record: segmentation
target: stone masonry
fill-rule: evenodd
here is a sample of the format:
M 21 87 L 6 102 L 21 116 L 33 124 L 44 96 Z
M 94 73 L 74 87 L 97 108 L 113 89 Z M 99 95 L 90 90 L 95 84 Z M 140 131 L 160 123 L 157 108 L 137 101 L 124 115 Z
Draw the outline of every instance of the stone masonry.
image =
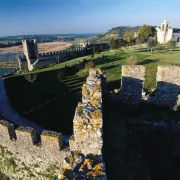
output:
M 61 180 L 68 179 L 106 179 L 103 160 L 102 155 L 102 148 L 103 144 L 102 133 L 103 135 L 102 128 L 103 123 L 102 112 L 102 89 L 105 81 L 104 80 L 106 77 L 103 71 L 99 69 L 95 69 L 91 69 L 87 78 L 86 84 L 83 85 L 82 90 L 82 103 L 79 103 L 76 110 L 73 122 L 74 134 L 69 141 L 71 154 L 65 159 L 64 170 L 63 174 L 61 174 L 60 178 Z M 72 172 L 67 174 L 67 170 L 68 171 Z
M 159 66 L 157 70 L 157 74 L 156 79 L 157 83 L 156 87 L 155 94 L 154 98 L 150 98 L 150 102 L 152 102 L 159 106 L 168 106 L 172 107 L 177 104 L 179 104 L 179 98 L 180 80 L 180 67 L 176 66 Z
M 136 105 L 140 104 L 142 96 L 142 92 L 144 84 L 145 76 L 145 67 L 140 65 L 123 65 L 122 68 L 122 73 L 121 88 L 119 93 L 119 97 L 122 103 L 134 105 Z
M 24 55 L 22 56 L 18 55 L 17 58 L 20 70 L 26 70 L 33 71 L 35 68 L 40 67 L 45 67 L 54 64 L 65 62 L 65 61 L 80 57 L 81 57 L 92 54 L 93 50 L 93 47 L 95 47 L 95 49 L 99 49 L 101 51 L 105 49 L 109 49 L 109 47 L 108 43 L 94 44 L 88 45 L 84 48 L 78 48 L 70 50 L 66 50 L 50 52 L 42 53 L 38 53 L 38 49 L 36 40 L 34 39 L 32 40 L 22 40 L 23 49 L 24 51 Z
M 11 180 L 28 179 L 26 180 L 33 179 L 40 179 L 44 180 L 48 179 L 46 175 L 48 174 L 47 169 L 52 166 L 56 166 L 57 173 L 61 171 L 63 160 L 68 154 L 66 149 L 63 149 L 62 138 L 62 134 L 50 131 L 44 131 L 41 135 L 40 142 L 37 137 L 37 134 L 33 128 L 17 127 L 19 128 L 15 129 L 14 125 L 2 119 L 0 121 L 0 147 L 1 145 L 0 152 L 0 164 L 5 163 L 10 158 L 13 163 L 14 168 L 13 172 L 10 172 L 10 169 L 6 169 L 0 165 L 1 172 L 2 172 L 9 176 Z M 8 158 L 4 159 L 1 158 L 5 156 L 3 153 L 6 150 L 9 154 Z M 2 151 L 1 149 L 5 149 Z

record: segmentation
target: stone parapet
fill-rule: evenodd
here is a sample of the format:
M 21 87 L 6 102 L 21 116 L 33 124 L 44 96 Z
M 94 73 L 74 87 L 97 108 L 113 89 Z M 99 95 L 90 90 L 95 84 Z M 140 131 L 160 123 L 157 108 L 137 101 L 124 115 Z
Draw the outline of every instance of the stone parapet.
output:
M 56 151 L 61 150 L 63 146 L 62 135 L 63 134 L 51 131 L 43 131 L 42 135 L 41 136 L 41 140 L 42 146 L 43 148 L 48 150 L 49 151 Z
M 70 139 L 69 143 L 71 152 L 70 156 L 65 159 L 64 170 L 59 179 L 82 179 L 80 178 L 89 179 L 106 179 L 105 171 L 104 166 L 102 155 L 103 137 L 102 139 L 103 134 L 102 125 L 103 127 L 102 106 L 102 94 L 106 76 L 102 70 L 93 68 L 94 69 L 90 69 L 89 76 L 87 77 L 86 84 L 83 85 L 82 90 L 82 103 L 78 103 L 78 105 L 76 109 L 74 118 L 73 123 L 73 128 L 74 132 L 72 137 Z M 78 172 L 75 168 L 79 167 Z
M 122 67 L 122 71 L 121 88 L 119 93 L 119 97 L 122 103 L 133 105 L 139 105 L 141 101 L 142 96 L 142 92 L 144 84 L 145 76 L 145 67 L 140 65 L 123 65 Z
M 178 104 L 179 103 L 180 77 L 180 67 L 176 66 L 158 66 L 156 78 L 156 89 L 153 97 L 149 97 L 149 102 L 155 104 L 159 106 L 167 106 L 172 107 Z

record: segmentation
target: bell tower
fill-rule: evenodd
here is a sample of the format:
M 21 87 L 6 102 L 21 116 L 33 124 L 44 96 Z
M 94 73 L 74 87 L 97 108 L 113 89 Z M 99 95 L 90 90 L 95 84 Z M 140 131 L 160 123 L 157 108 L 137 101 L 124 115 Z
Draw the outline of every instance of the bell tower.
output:
M 162 24 L 161 22 L 161 30 L 165 32 L 168 31 L 169 27 L 170 29 L 170 24 L 167 20 L 166 18 L 163 22 Z
M 161 31 L 163 34 L 163 40 L 165 44 L 167 41 L 167 35 L 170 28 L 170 24 L 167 20 L 166 18 L 161 24 Z

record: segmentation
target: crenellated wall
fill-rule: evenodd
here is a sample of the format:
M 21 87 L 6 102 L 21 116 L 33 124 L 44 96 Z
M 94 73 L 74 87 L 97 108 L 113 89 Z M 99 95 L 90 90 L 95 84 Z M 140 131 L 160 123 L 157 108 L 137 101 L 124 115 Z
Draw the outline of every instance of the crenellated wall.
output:
M 176 66 L 159 66 L 157 70 L 157 75 L 156 79 L 157 83 L 156 88 L 156 104 L 159 105 L 173 106 L 177 104 L 178 102 L 178 98 L 180 91 L 180 67 Z
M 157 68 L 156 81 L 156 87 L 153 93 L 145 95 L 145 97 L 142 97 L 142 94 L 144 94 L 145 69 L 145 67 L 141 65 L 123 65 L 122 68 L 122 74 L 121 87 L 117 94 L 119 99 L 123 104 L 138 105 L 143 101 L 149 103 L 155 104 L 158 106 L 167 106 L 172 107 L 180 104 L 180 67 L 176 66 L 158 66 Z
M 94 50 L 99 52 L 105 49 L 109 49 L 109 45 L 105 43 L 89 45 L 84 48 L 78 48 L 69 50 L 65 50 L 52 52 L 38 53 L 38 50 L 36 40 L 22 40 L 23 47 L 24 51 L 24 56 L 18 56 L 18 61 L 20 70 L 28 68 L 29 71 L 31 71 L 38 67 L 42 67 L 51 65 L 52 64 L 58 64 L 65 61 L 80 57 L 86 56 L 92 54 Z
M 127 65 L 123 65 L 122 67 L 122 71 L 121 86 L 120 92 L 119 96 L 122 103 L 130 104 L 134 105 L 138 105 L 141 101 L 142 90 L 144 85 L 145 77 L 145 67 L 141 65 L 131 66 Z
M 44 130 L 40 135 L 31 127 L 15 127 L 13 124 L 2 119 L 0 121 L 0 146 L 8 150 L 12 154 L 11 156 L 15 159 L 15 163 L 18 164 L 19 171 L 20 172 L 8 175 L 13 179 L 17 179 L 17 173 L 19 178 L 22 173 L 22 169 L 21 164 L 23 163 L 30 167 L 38 164 L 39 170 L 35 168 L 30 172 L 33 173 L 34 179 L 46 179 L 48 178 L 41 177 L 39 173 L 45 172 L 49 165 L 57 165 L 56 169 L 58 169 L 59 179 L 72 179 L 75 177 L 81 178 L 87 177 L 92 180 L 95 177 L 101 179 L 106 179 L 105 168 L 102 155 L 103 139 L 103 122 L 102 105 L 106 82 L 106 76 L 103 70 L 92 68 L 90 71 L 85 84 L 83 84 L 82 91 L 82 102 L 79 102 L 76 108 L 73 123 L 73 134 L 69 141 L 69 149 L 65 148 L 63 144 L 63 135 L 60 133 Z M 144 92 L 145 70 L 145 66 L 135 65 L 124 65 L 122 68 L 122 72 L 121 87 L 114 97 L 123 104 L 133 105 L 137 106 L 142 102 L 151 103 L 160 106 L 167 106 L 172 107 L 175 105 L 180 104 L 179 92 L 180 86 L 180 67 L 176 66 L 158 66 L 156 78 L 156 88 L 152 94 L 147 94 L 143 97 Z M 26 179 L 31 179 L 26 174 L 21 178 Z M 5 169 L 3 172 L 8 173 Z
M 30 127 L 28 128 L 22 127 L 15 128 L 13 124 L 7 121 L 1 119 L 0 122 L 0 145 L 4 148 L 6 148 L 9 153 L 10 153 L 12 157 L 10 158 L 14 159 L 16 166 L 17 164 L 17 169 L 20 168 L 20 164 L 24 164 L 31 169 L 31 167 L 32 167 L 38 164 L 38 170 L 34 169 L 34 179 L 38 178 L 39 179 L 46 179 L 46 178 L 42 176 L 42 177 L 38 175 L 38 172 L 44 174 L 42 173 L 46 173 L 46 169 L 50 166 L 55 165 L 59 171 L 61 170 L 63 161 L 65 157 L 66 155 L 67 157 L 67 151 L 68 150 L 63 147 L 62 139 L 63 137 L 61 133 L 54 132 L 50 131 L 43 131 L 41 135 L 39 137 L 34 129 Z M 12 180 L 13 179 L 18 179 L 16 175 L 14 174 L 9 174 Z M 27 180 L 29 176 L 28 172 L 27 172 L 26 177 L 22 178 Z M 24 168 L 20 169 L 19 173 L 22 174 L 23 170 L 23 169 Z M 10 172 L 8 171 L 4 173 L 8 174 Z

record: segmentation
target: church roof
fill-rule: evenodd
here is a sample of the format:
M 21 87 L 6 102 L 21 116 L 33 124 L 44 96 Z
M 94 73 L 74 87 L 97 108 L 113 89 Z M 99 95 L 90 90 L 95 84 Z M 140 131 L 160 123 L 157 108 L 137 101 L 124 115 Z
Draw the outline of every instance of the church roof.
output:
M 180 29 L 178 28 L 173 28 L 173 33 L 180 33 Z

